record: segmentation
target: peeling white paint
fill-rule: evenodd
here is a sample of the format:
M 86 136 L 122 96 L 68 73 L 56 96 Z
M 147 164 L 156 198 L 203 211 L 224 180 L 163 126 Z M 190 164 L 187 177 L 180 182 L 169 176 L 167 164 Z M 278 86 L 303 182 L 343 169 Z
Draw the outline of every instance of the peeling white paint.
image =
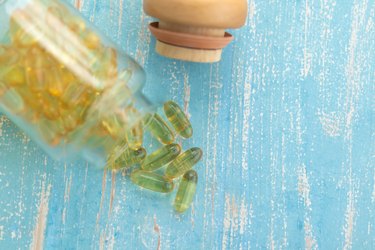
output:
M 335 113 L 331 113 L 329 114 L 322 112 L 319 114 L 318 114 L 320 122 L 322 126 L 322 128 L 326 135 L 333 137 L 335 137 L 340 136 L 341 128 L 341 120 L 340 116 Z
M 298 190 L 299 194 L 303 199 L 305 206 L 308 210 L 311 210 L 310 190 L 310 186 L 309 184 L 305 166 L 301 166 L 298 170 Z
M 49 184 L 46 189 L 45 184 L 43 181 L 40 197 L 40 202 L 39 202 L 37 215 L 35 220 L 35 224 L 33 232 L 32 242 L 30 246 L 30 249 L 34 250 L 38 250 L 43 249 L 45 233 L 47 223 L 47 219 L 49 208 L 49 199 L 52 185 L 50 184 Z

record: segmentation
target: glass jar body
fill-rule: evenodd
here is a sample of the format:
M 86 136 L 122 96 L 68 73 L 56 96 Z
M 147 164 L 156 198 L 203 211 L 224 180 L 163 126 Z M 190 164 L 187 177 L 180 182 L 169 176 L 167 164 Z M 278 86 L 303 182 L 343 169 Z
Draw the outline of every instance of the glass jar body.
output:
M 98 31 L 73 8 L 61 1 L 51 0 L 20 0 L 0 1 L 0 109 L 48 153 L 56 159 L 63 159 L 83 158 L 101 167 L 105 166 L 109 158 L 120 154 L 126 148 L 125 133 L 144 118 L 145 114 L 153 110 L 153 106 L 141 92 L 145 79 L 145 73 L 138 64 Z

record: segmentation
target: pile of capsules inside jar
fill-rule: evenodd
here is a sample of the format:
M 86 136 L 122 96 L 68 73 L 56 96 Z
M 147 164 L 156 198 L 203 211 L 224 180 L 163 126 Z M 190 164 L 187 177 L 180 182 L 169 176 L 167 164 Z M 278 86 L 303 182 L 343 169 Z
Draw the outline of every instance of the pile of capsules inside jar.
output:
M 130 174 L 130 178 L 133 183 L 143 188 L 162 193 L 169 193 L 173 191 L 176 180 L 180 181 L 174 204 L 176 211 L 183 212 L 188 209 L 194 197 L 198 178 L 196 173 L 192 168 L 203 156 L 200 148 L 191 148 L 181 154 L 181 146 L 175 143 L 175 134 L 166 121 L 158 114 L 149 114 L 129 130 L 128 124 L 141 116 L 132 104 L 132 95 L 127 85 L 132 73 L 128 70 L 119 71 L 116 50 L 103 44 L 97 34 L 86 26 L 84 22 L 56 1 L 33 1 L 40 4 L 26 5 L 14 12 L 10 21 L 9 42 L 0 46 L 0 102 L 11 114 L 15 114 L 34 126 L 48 146 L 57 148 L 61 145 L 67 145 L 78 143 L 77 147 L 92 147 L 94 151 L 99 148 L 109 155 L 106 168 L 114 170 L 128 169 L 137 166 Z M 164 104 L 165 115 L 177 134 L 184 138 L 190 138 L 193 133 L 191 123 L 179 106 L 173 100 Z M 142 146 L 144 128 L 164 146 L 148 155 Z M 49 22 L 44 22 L 38 13 L 43 13 L 40 8 L 47 8 L 51 15 L 47 15 Z M 60 32 L 55 32 L 54 27 L 45 23 L 65 23 L 68 27 L 62 26 Z M 96 116 L 90 113 L 90 122 L 87 122 L 89 114 L 92 110 L 99 112 Z M 44 45 L 38 38 L 44 38 Z M 108 109 L 113 111 L 106 115 Z M 123 100 L 131 100 L 125 104 Z
M 106 156 L 122 141 L 129 123 L 141 115 L 132 105 L 132 95 L 127 84 L 133 72 L 127 68 L 119 72 L 118 57 L 115 49 L 104 44 L 96 33 L 86 25 L 83 19 L 73 14 L 63 5 L 56 1 L 34 1 L 14 11 L 10 19 L 9 40 L 0 45 L 0 101 L 3 107 L 11 113 L 32 124 L 36 134 L 40 134 L 44 143 L 49 146 L 57 148 L 62 145 L 66 151 L 66 145 L 74 145 L 73 150 L 92 145 L 87 151 L 101 149 Z M 61 28 L 57 33 L 56 28 Z
M 181 145 L 174 143 L 175 136 L 173 131 L 164 119 L 158 114 L 154 114 L 145 117 L 142 123 L 127 132 L 126 139 L 129 148 L 108 167 L 114 169 L 126 169 L 136 165 L 141 166 L 131 172 L 130 177 L 131 181 L 137 185 L 155 192 L 166 193 L 172 192 L 174 188 L 174 181 L 182 177 L 180 181 L 179 186 L 174 203 L 175 210 L 179 212 L 183 212 L 187 210 L 192 202 L 195 194 L 198 178 L 197 172 L 191 169 L 199 162 L 202 157 L 202 150 L 196 147 L 190 148 L 181 154 Z M 177 134 L 183 138 L 190 138 L 193 134 L 193 130 L 190 122 L 180 107 L 174 101 L 169 101 L 164 104 L 164 112 L 167 119 Z M 146 150 L 142 147 L 143 137 L 143 127 L 164 146 L 147 155 Z

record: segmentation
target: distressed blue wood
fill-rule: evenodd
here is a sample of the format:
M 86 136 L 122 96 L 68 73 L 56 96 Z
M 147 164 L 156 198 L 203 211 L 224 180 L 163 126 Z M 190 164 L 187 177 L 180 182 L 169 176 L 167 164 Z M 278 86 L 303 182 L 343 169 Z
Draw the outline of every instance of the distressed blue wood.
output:
M 130 183 L 127 177 L 93 169 L 85 161 L 72 164 L 53 161 L 3 116 L 0 120 L 0 249 L 161 249 L 375 249 L 375 2 L 366 0 L 331 1 L 249 0 L 249 18 L 244 29 L 232 31 L 236 39 L 224 52 L 222 62 L 210 65 L 188 63 L 162 58 L 153 51 L 155 41 L 147 30 L 147 24 L 152 20 L 142 14 L 141 1 L 125 0 L 70 0 L 80 11 L 144 66 L 149 77 L 145 90 L 155 101 L 174 99 L 190 113 L 195 132 L 193 139 L 183 142 L 184 147 L 199 146 L 205 151 L 204 160 L 197 167 L 199 178 L 198 192 L 192 209 L 180 217 L 170 209 L 174 195 L 162 196 L 139 190 Z

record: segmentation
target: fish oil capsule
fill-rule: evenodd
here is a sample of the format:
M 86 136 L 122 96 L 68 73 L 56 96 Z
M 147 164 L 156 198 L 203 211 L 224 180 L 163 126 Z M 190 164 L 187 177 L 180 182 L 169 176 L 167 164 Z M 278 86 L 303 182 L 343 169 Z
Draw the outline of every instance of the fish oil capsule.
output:
M 91 31 L 89 31 L 85 34 L 84 35 L 84 41 L 87 48 L 94 50 L 94 49 L 98 49 L 101 45 L 101 41 L 98 35 L 95 33 Z
M 185 138 L 189 138 L 193 135 L 193 131 L 192 126 L 189 120 L 178 104 L 172 101 L 169 101 L 164 104 L 164 111 L 168 119 L 178 134 Z
M 174 202 L 174 207 L 176 211 L 182 213 L 186 211 L 190 206 L 194 198 L 196 191 L 196 189 L 198 178 L 196 171 L 192 170 L 188 170 L 183 176 L 178 189 Z
M 24 67 L 18 66 L 7 66 L 9 67 L 4 67 L 1 69 L 0 70 L 0 80 L 1 80 L 10 86 L 16 86 L 23 85 L 25 82 L 26 77 L 25 75 L 25 71 Z M 2 72 L 2 71 L 6 71 L 7 72 Z
M 154 171 L 164 166 L 174 159 L 179 155 L 181 151 L 181 147 L 177 144 L 171 144 L 163 147 L 159 149 L 147 156 L 141 167 L 143 170 L 148 171 Z
M 151 190 L 155 192 L 166 193 L 173 191 L 174 186 L 173 182 L 160 175 L 153 173 L 140 170 L 135 170 L 137 171 L 132 172 L 130 178 L 133 183 L 143 188 Z
M 130 167 L 136 164 L 139 164 L 145 159 L 146 155 L 147 154 L 145 149 L 144 148 L 140 148 L 136 150 L 134 150 L 129 148 L 125 150 L 125 152 L 120 155 L 115 161 L 112 167 L 111 165 L 110 168 L 115 169 L 129 168 Z
M 137 149 L 141 147 L 143 143 L 143 132 L 142 123 L 140 122 L 134 126 L 126 132 L 126 140 L 128 144 L 128 146 L 132 149 Z
M 165 122 L 158 114 L 153 114 L 155 115 L 150 115 L 146 116 L 145 121 L 145 127 L 149 130 L 151 134 L 163 144 L 169 144 L 173 142 L 175 138 L 174 137 L 173 133 L 169 127 Z
M 61 82 L 61 72 L 57 65 L 56 65 L 50 69 L 46 79 L 46 84 L 48 88 L 48 92 L 53 96 L 58 97 L 58 98 L 63 95 L 66 86 L 65 84 L 62 80 Z
M 167 178 L 172 179 L 176 178 L 180 176 L 193 167 L 202 157 L 203 153 L 201 149 L 196 147 L 190 149 L 186 151 L 171 162 L 167 167 L 165 174 Z

